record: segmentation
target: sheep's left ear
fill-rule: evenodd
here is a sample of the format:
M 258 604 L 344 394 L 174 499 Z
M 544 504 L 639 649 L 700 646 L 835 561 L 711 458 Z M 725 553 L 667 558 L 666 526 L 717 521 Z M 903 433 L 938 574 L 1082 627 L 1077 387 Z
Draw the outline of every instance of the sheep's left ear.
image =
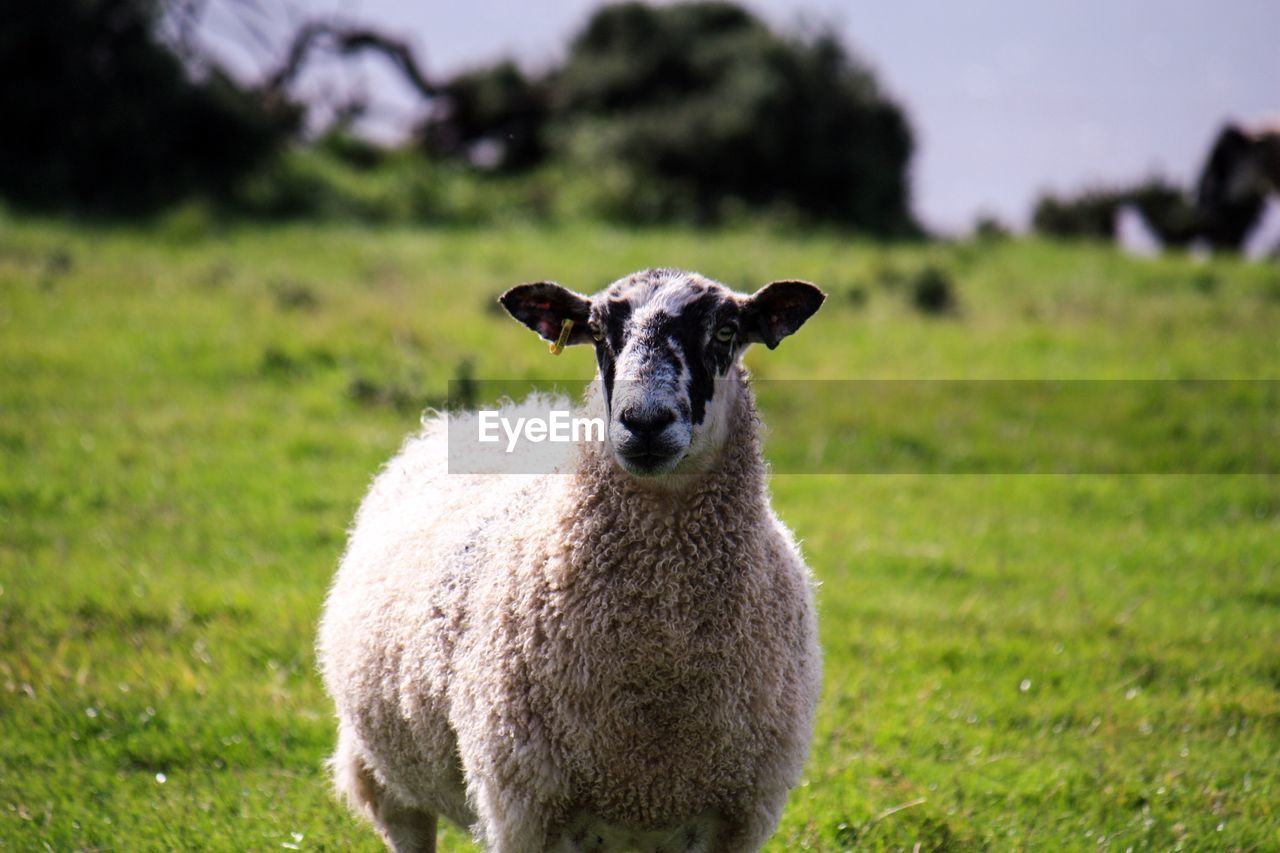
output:
M 549 341 L 558 341 L 565 320 L 574 321 L 566 344 L 587 344 L 593 341 L 588 325 L 591 305 L 590 299 L 552 282 L 537 282 L 515 286 L 501 296 L 498 300 L 512 316 Z
M 826 297 L 820 289 L 811 283 L 800 281 L 775 281 L 763 287 L 745 301 L 742 307 L 742 328 L 746 334 L 746 340 L 755 343 L 763 343 L 770 349 L 776 348 L 781 340 L 797 331 L 822 305 Z

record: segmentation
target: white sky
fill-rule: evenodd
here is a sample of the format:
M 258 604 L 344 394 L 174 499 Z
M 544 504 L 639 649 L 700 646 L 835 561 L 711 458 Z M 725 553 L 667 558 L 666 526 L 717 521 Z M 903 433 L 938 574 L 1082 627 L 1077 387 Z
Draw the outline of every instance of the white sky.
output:
M 831 22 L 853 51 L 876 70 L 882 86 L 906 107 L 918 139 L 913 171 L 914 206 L 927 225 L 946 230 L 966 230 L 978 213 L 991 212 L 1016 225 L 1026 224 L 1034 197 L 1044 189 L 1071 191 L 1091 182 L 1128 181 L 1158 173 L 1181 182 L 1191 182 L 1219 125 L 1230 117 L 1247 122 L 1280 116 L 1280 3 L 1275 0 L 1054 0 L 971 0 L 967 3 L 921 2 L 870 3 L 859 0 L 747 0 L 745 4 L 782 29 Z M 554 62 L 597 2 L 588 0 L 262 0 L 271 12 L 262 23 L 267 34 L 288 32 L 298 19 L 329 14 L 373 24 L 411 42 L 429 74 L 443 75 L 510 55 L 532 69 Z M 375 59 L 343 72 L 315 70 L 303 80 L 307 91 L 342 91 L 354 86 L 373 96 L 378 107 L 374 120 L 384 133 L 412 116 L 414 100 Z M 232 23 L 212 14 L 207 24 L 216 45 L 244 41 Z M 261 47 L 255 54 L 259 63 L 272 52 Z

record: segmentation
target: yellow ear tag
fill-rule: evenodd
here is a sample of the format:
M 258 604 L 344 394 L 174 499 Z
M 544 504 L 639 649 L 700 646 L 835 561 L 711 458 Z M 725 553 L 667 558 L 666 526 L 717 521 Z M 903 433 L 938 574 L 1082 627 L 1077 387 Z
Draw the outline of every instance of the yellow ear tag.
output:
M 563 351 L 569 338 L 574 322 L 572 319 L 565 319 L 562 324 L 561 330 L 557 339 L 554 343 L 549 344 L 549 352 L 553 355 L 560 355 Z

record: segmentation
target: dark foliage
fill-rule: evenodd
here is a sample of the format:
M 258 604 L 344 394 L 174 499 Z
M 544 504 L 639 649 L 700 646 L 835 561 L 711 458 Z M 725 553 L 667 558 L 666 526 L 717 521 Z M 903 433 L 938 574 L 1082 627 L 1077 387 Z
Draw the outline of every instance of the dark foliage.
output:
M 433 155 L 463 159 L 472 164 L 498 171 L 511 171 L 526 168 L 539 162 L 546 156 L 545 127 L 548 116 L 547 91 L 544 82 L 529 80 L 513 63 L 506 61 L 490 67 L 456 76 L 440 87 L 436 111 L 420 132 L 427 150 Z
M 1060 197 L 1047 194 L 1038 199 L 1033 212 L 1032 227 L 1036 232 L 1055 237 L 1111 240 L 1114 235 L 1115 217 L 1120 205 L 1118 194 L 1112 191 L 1090 189 L 1074 197 Z
M 630 2 L 597 10 L 578 36 L 562 66 L 532 77 L 508 61 L 441 81 L 426 77 L 406 41 L 367 28 L 319 19 L 299 27 L 279 66 L 257 89 L 240 86 L 210 63 L 201 77 L 157 33 L 166 0 L 44 0 L 8 9 L 0 37 L 0 194 L 20 206 L 108 214 L 146 213 L 195 194 L 262 212 L 310 216 L 322 206 L 327 172 L 283 163 L 262 169 L 296 132 L 301 114 L 285 94 L 311 56 L 321 53 L 345 57 L 372 51 L 385 55 L 433 108 L 419 138 L 429 155 L 488 171 L 520 174 L 550 163 L 552 174 L 567 175 L 568 204 L 622 218 L 712 221 L 746 208 L 843 223 L 880 236 L 917 235 L 909 204 L 908 167 L 913 145 L 907 118 L 880 90 L 872 73 L 848 54 L 834 36 L 783 38 L 741 7 L 716 0 L 655 7 Z M 374 172 L 393 160 L 338 127 L 320 139 L 316 148 L 346 166 Z M 440 194 L 448 187 L 423 184 L 424 192 Z
M 297 115 L 285 105 L 273 108 L 214 69 L 205 80 L 193 81 L 179 58 L 155 35 L 160 8 L 155 0 L 42 0 L 32 3 L 9 3 L 0 30 L 0 187 L 0 194 L 21 205 L 39 208 L 67 208 L 100 213 L 141 213 L 196 192 L 217 196 L 236 178 L 271 157 L 287 136 Z
M 981 214 L 975 221 L 973 232 L 973 236 L 977 239 L 985 241 L 998 241 L 1008 238 L 1012 232 L 1008 225 L 992 214 Z
M 1073 197 L 1059 197 L 1047 194 L 1038 200 L 1033 213 L 1032 224 L 1035 231 L 1054 237 L 1110 240 L 1114 238 L 1117 212 L 1126 205 L 1134 206 L 1148 225 L 1166 246 L 1185 247 L 1199 234 L 1199 214 L 1186 191 L 1157 178 L 1130 187 L 1089 189 Z
M 603 119 L 612 154 L 642 174 L 654 176 L 678 191 L 691 192 L 700 214 L 713 217 L 723 196 L 758 206 L 787 205 L 822 218 L 842 221 L 875 233 L 900 234 L 912 231 L 906 171 L 912 148 L 911 132 L 901 111 L 880 94 L 872 73 L 854 63 L 834 37 L 825 35 L 808 42 L 782 39 L 740 7 L 709 1 L 657 8 L 631 2 L 598 11 L 571 47 L 569 60 L 556 79 L 556 95 L 570 122 L 577 114 Z
M 347 128 L 339 126 L 330 129 L 316 140 L 314 147 L 332 156 L 339 161 L 360 170 L 374 169 L 387 159 L 388 151 L 378 145 L 350 132 Z
M 1199 215 L 1194 204 L 1185 191 L 1159 179 L 1154 179 L 1132 188 L 1124 194 L 1123 202 L 1133 204 L 1146 222 L 1166 246 L 1185 247 L 1199 234 Z
M 882 236 L 917 233 L 909 205 L 908 166 L 913 146 L 911 130 L 902 111 L 881 92 L 872 73 L 849 56 L 832 34 L 798 40 L 779 36 L 746 10 L 725 2 L 694 2 L 657 7 L 628 2 L 599 9 L 572 43 L 566 63 L 541 80 L 529 80 L 507 63 L 456 78 L 443 85 L 442 109 L 426 127 L 425 140 L 433 152 L 475 160 L 479 142 L 497 146 L 496 166 L 516 170 L 552 156 L 588 174 L 621 167 L 630 178 L 617 201 L 617 213 L 641 218 L 686 213 L 703 220 L 716 219 L 728 204 L 797 211 L 812 217 L 842 222 Z
M 946 271 L 932 266 L 923 269 L 914 276 L 911 288 L 911 300 L 914 307 L 922 313 L 933 315 L 941 315 L 955 312 L 957 308 L 954 283 Z

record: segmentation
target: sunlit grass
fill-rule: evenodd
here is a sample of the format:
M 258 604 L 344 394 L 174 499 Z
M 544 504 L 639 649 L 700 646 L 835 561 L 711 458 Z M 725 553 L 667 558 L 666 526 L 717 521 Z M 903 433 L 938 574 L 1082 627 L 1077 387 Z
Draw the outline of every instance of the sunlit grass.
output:
M 316 617 L 352 514 L 372 474 L 466 365 L 477 378 L 584 377 L 593 369 L 589 353 L 572 349 L 559 359 L 493 307 L 493 297 L 514 282 L 552 278 L 584 292 L 642 266 L 677 264 L 749 290 L 773 278 L 811 278 L 832 294 L 821 314 L 777 351 L 750 353 L 752 371 L 765 378 L 1279 378 L 1280 272 L 1275 267 L 1125 259 L 1105 249 L 1024 242 L 882 248 L 830 233 L 641 231 L 591 226 L 494 230 L 379 230 L 341 226 L 226 226 L 205 238 L 181 229 L 102 229 L 0 221 L 0 840 L 13 848 L 378 849 L 374 836 L 331 799 L 322 767 L 334 730 L 311 652 Z M 821 585 L 826 684 L 812 761 L 771 849 L 1144 848 L 1271 848 L 1280 840 L 1280 482 L 1263 477 L 914 475 L 775 477 L 775 505 L 802 538 Z M 928 265 L 944 270 L 954 287 L 955 311 L 932 317 L 912 307 L 912 278 Z M 769 447 L 785 455 L 789 435 L 773 431 Z M 449 829 L 445 849 L 465 843 Z

